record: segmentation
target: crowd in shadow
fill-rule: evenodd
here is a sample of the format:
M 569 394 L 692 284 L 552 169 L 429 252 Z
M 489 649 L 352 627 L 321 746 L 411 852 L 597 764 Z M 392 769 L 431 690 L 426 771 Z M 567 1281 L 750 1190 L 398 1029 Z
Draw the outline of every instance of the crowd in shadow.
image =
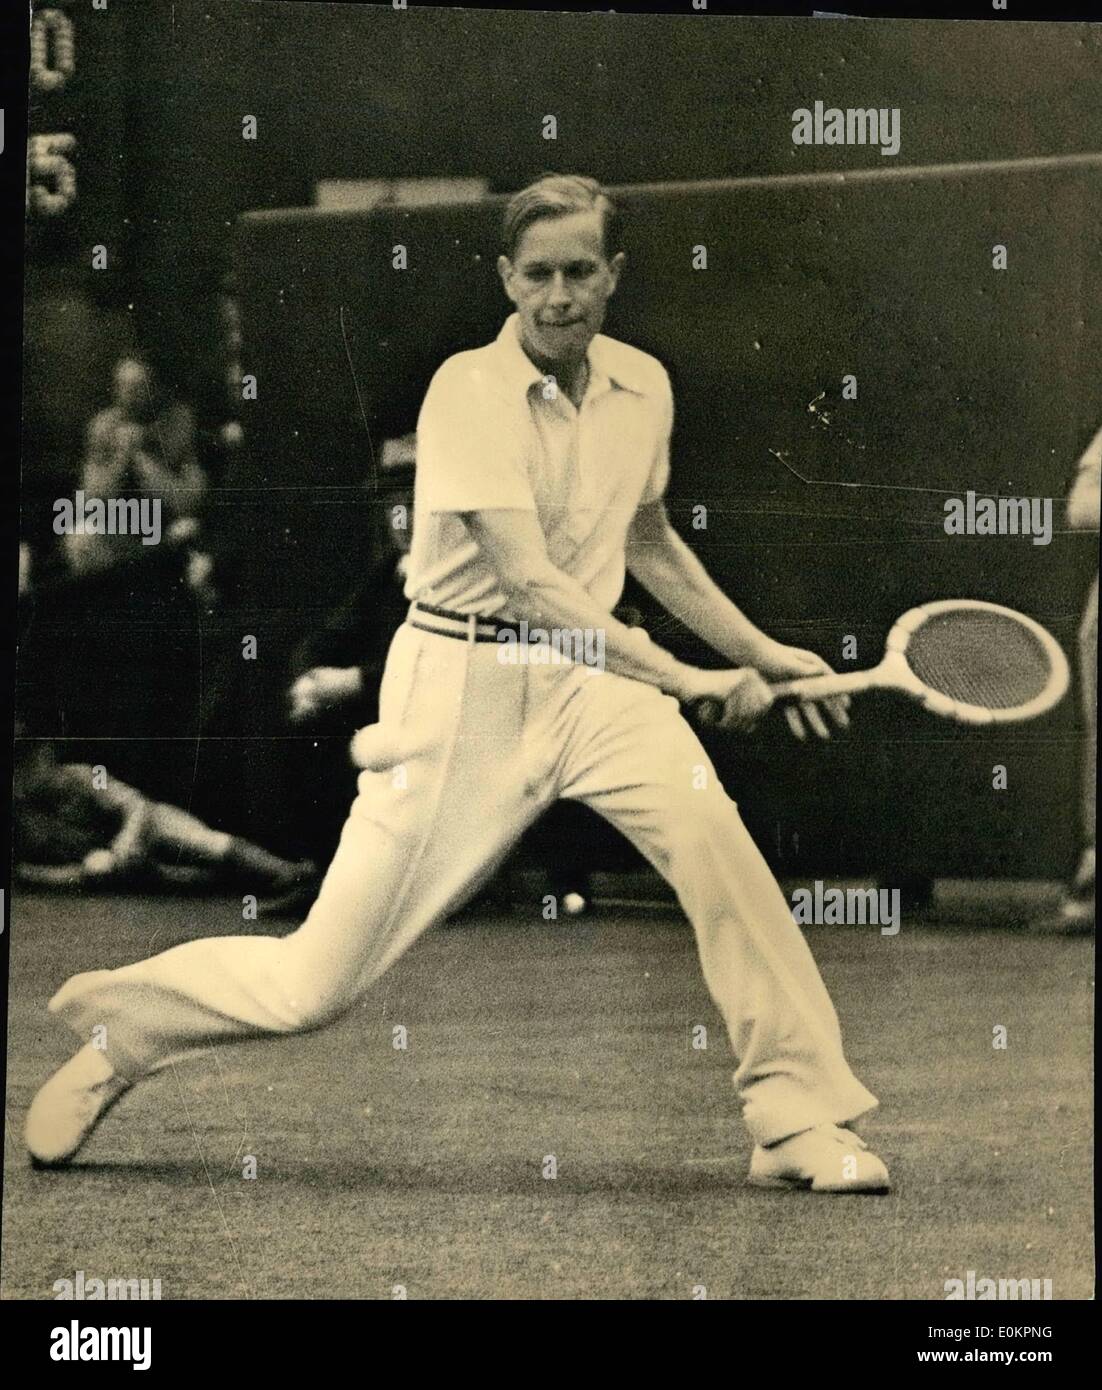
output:
M 403 594 L 413 518 L 414 436 L 387 442 L 382 451 L 383 485 L 366 551 L 373 557 L 361 583 L 340 599 L 320 626 L 303 632 L 288 666 L 279 715 L 288 735 L 284 784 L 294 785 L 301 831 L 291 854 L 266 848 L 248 836 L 213 827 L 166 796 L 154 748 L 181 706 L 181 689 L 195 688 L 196 723 L 177 735 L 201 743 L 234 693 L 203 669 L 196 613 L 207 627 L 216 625 L 234 586 L 235 558 L 207 528 L 210 498 L 242 440 L 241 425 L 232 417 L 204 430 L 190 405 L 176 396 L 152 354 L 127 353 L 113 365 L 109 402 L 89 420 L 72 494 L 56 500 L 51 538 L 21 545 L 19 678 L 14 780 L 15 880 L 28 888 L 62 891 L 254 891 L 258 915 L 303 916 L 317 891 L 322 866 L 335 846 L 355 787 L 348 746 L 356 730 L 377 720 L 379 687 L 390 642 L 409 609 Z M 537 869 L 537 898 L 555 914 L 579 915 L 592 907 L 592 878 L 600 852 L 584 807 L 556 806 L 528 836 L 524 858 Z M 484 892 L 498 908 L 509 902 L 508 870 Z M 230 357 L 241 336 L 230 319 Z M 240 381 L 239 363 L 231 362 L 228 385 Z

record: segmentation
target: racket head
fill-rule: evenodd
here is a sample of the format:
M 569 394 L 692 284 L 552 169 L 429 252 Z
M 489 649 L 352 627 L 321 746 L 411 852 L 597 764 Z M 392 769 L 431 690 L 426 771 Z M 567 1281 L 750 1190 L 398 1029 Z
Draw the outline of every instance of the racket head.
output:
M 1028 616 L 1002 605 L 976 600 L 933 600 L 903 614 L 890 631 L 886 644 L 886 661 L 905 662 L 908 674 L 907 689 L 932 713 L 972 726 L 1024 721 L 1046 714 L 1065 696 L 1070 682 L 1070 668 L 1062 648 L 1047 630 Z

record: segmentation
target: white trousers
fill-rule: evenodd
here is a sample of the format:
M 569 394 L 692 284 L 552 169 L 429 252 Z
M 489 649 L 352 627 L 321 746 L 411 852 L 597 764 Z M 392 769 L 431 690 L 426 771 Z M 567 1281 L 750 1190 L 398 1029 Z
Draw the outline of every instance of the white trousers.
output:
M 102 1025 L 106 1052 L 119 1075 L 134 1079 L 211 1043 L 301 1032 L 324 1025 L 346 1012 L 421 933 L 460 906 L 492 872 L 533 819 L 559 796 L 583 801 L 618 827 L 672 885 L 694 929 L 707 988 L 724 1018 L 737 1064 L 734 1078 L 745 1122 L 757 1142 L 772 1142 L 818 1123 L 848 1121 L 878 1104 L 846 1065 L 835 1011 L 787 902 L 674 699 L 643 683 L 574 665 L 502 665 L 500 645 L 423 632 L 406 623 L 393 639 L 381 690 L 379 723 L 357 736 L 367 767 L 318 897 L 301 928 L 281 939 L 244 936 L 193 940 L 129 967 L 74 976 L 49 1004 L 85 1041 Z

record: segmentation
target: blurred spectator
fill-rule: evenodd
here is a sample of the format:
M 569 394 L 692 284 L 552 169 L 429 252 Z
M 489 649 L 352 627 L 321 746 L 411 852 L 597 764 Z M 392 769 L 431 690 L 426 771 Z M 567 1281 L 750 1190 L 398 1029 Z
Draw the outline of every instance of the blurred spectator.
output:
M 243 339 L 240 310 L 231 286 L 226 287 L 219 296 L 218 305 L 220 339 L 219 343 L 222 365 L 222 381 L 227 411 L 219 432 L 219 441 L 226 453 L 230 454 L 239 447 L 243 439 L 243 430 L 239 418 L 242 397 L 243 367 L 242 359 Z
M 349 741 L 357 729 L 378 720 L 378 690 L 389 645 L 409 608 L 403 594 L 412 522 L 412 464 L 397 458 L 387 444 L 388 474 L 382 481 L 368 553 L 373 559 L 364 581 L 345 597 L 320 628 L 306 636 L 292 655 L 286 714 L 294 728 L 311 736 L 289 744 L 296 765 L 292 783 L 296 790 L 293 820 L 309 838 L 304 848 L 319 860 L 331 856 L 355 791 L 356 773 L 348 754 Z
M 1081 848 L 1077 869 L 1056 912 L 1034 924 L 1039 929 L 1068 933 L 1091 932 L 1095 923 L 1097 731 L 1097 680 L 1099 579 L 1096 572 L 1087 600 L 1079 632 L 1079 664 L 1081 709 L 1085 727 L 1082 749 L 1081 824 Z M 1079 530 L 1098 531 L 1102 509 L 1102 429 L 1099 429 L 1083 455 L 1068 498 L 1067 513 L 1069 526 Z
M 260 894 L 279 895 L 316 878 L 316 867 L 308 861 L 293 863 L 273 855 L 243 839 L 213 829 L 180 808 L 151 800 L 117 779 L 87 765 L 58 763 L 48 742 L 17 738 L 14 783 L 15 875 L 18 883 L 42 887 L 132 886 L 247 887 Z
M 384 445 L 383 467 L 390 473 L 380 497 L 379 538 L 373 548 L 380 556 L 361 585 L 348 595 L 319 631 L 306 638 L 293 656 L 292 667 L 297 674 L 289 692 L 291 721 L 304 723 L 328 711 L 342 710 L 342 722 L 350 731 L 378 720 L 377 695 L 390 642 L 408 612 L 409 602 L 403 595 L 412 529 L 412 466 L 404 457 L 388 453 L 388 446 L 398 442 L 412 451 L 412 436 Z
M 197 529 L 195 516 L 207 483 L 196 456 L 196 427 L 193 413 L 187 405 L 171 400 L 149 359 L 127 356 L 117 363 L 113 376 L 113 403 L 94 417 L 88 429 L 80 486 L 87 498 L 103 499 L 148 494 L 160 499 L 162 534 L 173 542 L 191 541 Z M 103 534 L 97 532 L 66 534 L 63 543 L 71 570 L 78 574 L 95 572 L 136 557 L 142 550 L 142 539 L 132 534 Z
M 64 265 L 40 264 L 30 255 L 25 264 L 22 461 L 20 483 L 21 535 L 34 549 L 38 581 L 47 583 L 54 569 L 66 570 L 64 553 L 53 529 L 55 499 L 72 493 L 79 468 L 88 421 L 100 406 L 114 363 L 136 348 L 134 315 L 123 306 L 114 307 L 99 298 L 105 277 L 84 275 L 68 256 Z
M 244 383 L 243 338 L 241 316 L 232 274 L 224 277 L 217 291 L 209 301 L 204 301 L 201 318 L 202 330 L 195 333 L 190 355 L 189 400 L 193 406 L 198 428 L 198 452 L 209 486 L 220 486 L 243 443 L 242 408 Z

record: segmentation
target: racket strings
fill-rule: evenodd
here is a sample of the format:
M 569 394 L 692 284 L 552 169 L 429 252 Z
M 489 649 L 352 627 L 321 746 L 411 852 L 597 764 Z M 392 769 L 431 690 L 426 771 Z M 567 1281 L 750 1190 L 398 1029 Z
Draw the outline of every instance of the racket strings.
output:
M 912 671 L 926 686 L 954 700 L 995 710 L 1014 708 L 1036 699 L 1046 688 L 1052 674 L 1052 662 L 1044 645 L 1030 629 L 1008 614 L 962 609 L 931 616 L 913 632 L 906 648 L 906 660 Z

